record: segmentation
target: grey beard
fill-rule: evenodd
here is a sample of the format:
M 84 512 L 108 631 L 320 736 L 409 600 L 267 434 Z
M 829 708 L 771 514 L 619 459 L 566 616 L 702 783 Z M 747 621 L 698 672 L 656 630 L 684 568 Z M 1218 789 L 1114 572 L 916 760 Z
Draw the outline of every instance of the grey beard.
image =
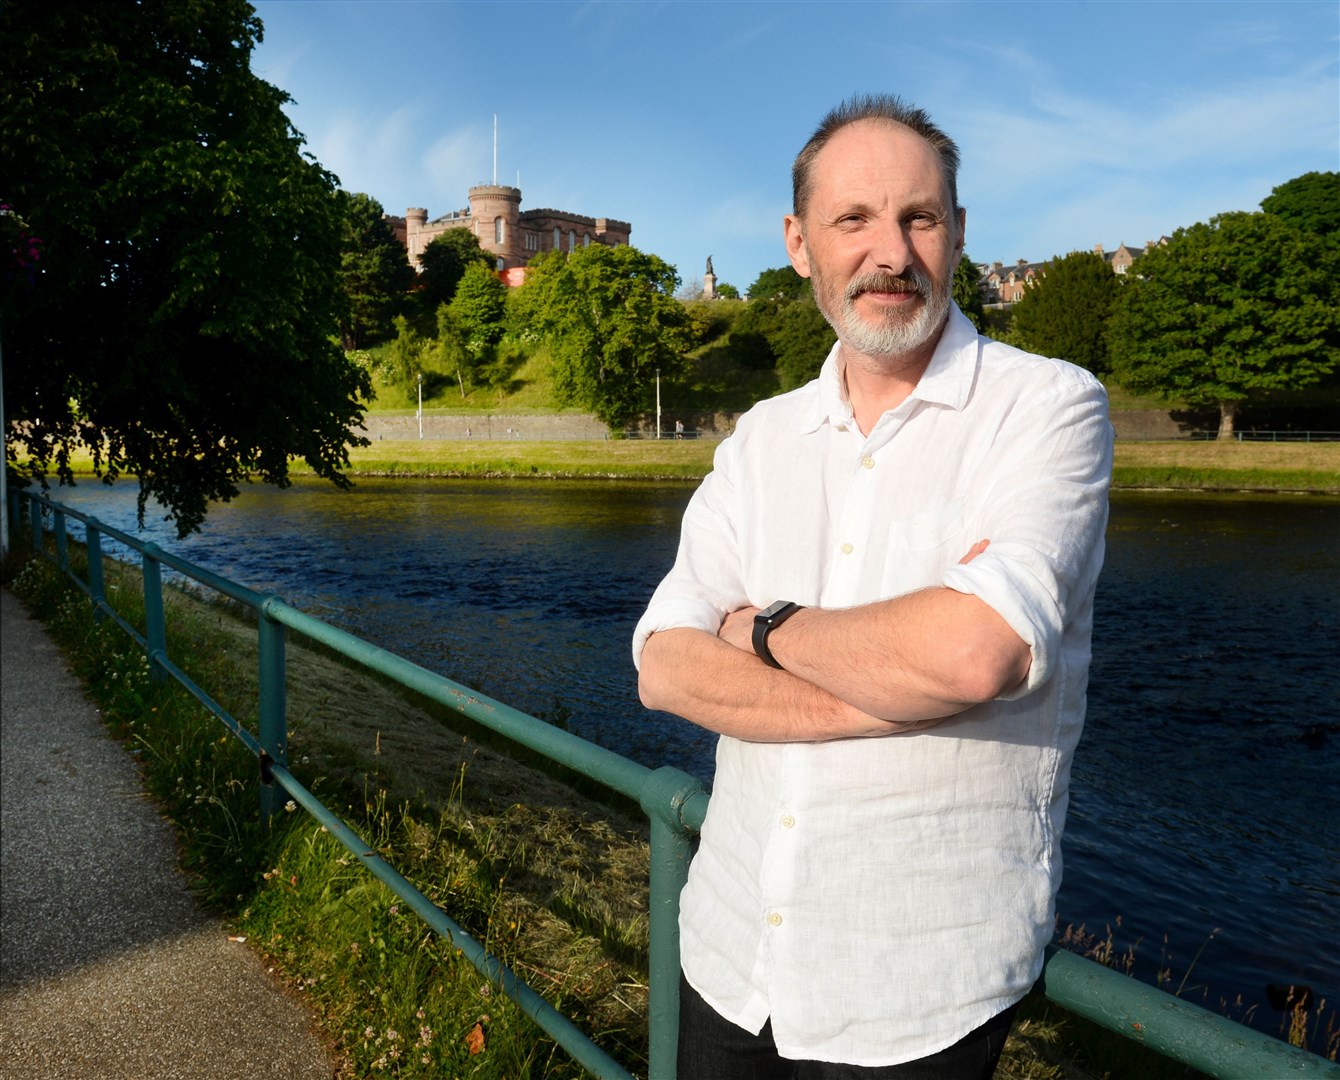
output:
M 949 307 L 949 290 L 937 288 L 931 277 L 915 267 L 900 275 L 875 272 L 853 278 L 845 290 L 840 318 L 827 311 L 823 311 L 843 344 L 871 358 L 894 359 L 915 351 L 929 340 L 942 326 Z M 877 325 L 862 319 L 855 309 L 855 301 L 865 291 L 905 291 L 910 285 L 923 299 L 923 306 L 908 320 L 893 313 Z

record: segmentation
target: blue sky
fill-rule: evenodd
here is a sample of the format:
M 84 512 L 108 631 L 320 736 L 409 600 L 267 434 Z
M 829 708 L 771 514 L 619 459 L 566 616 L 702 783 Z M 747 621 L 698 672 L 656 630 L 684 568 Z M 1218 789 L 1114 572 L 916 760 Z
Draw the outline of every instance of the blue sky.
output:
M 968 208 L 967 251 L 977 262 L 1039 260 L 1099 243 L 1137 245 L 1227 210 L 1254 210 L 1275 185 L 1307 171 L 1340 169 L 1340 2 L 1321 2 L 863 2 L 453 2 L 382 0 L 264 0 L 255 5 L 266 29 L 252 69 L 294 97 L 288 112 L 313 153 L 349 190 L 368 192 L 392 214 L 423 205 L 432 217 L 467 206 L 467 188 L 494 179 L 494 114 L 498 115 L 496 181 L 521 186 L 524 209 L 549 207 L 632 222 L 632 243 L 675 264 L 684 280 L 700 279 L 709 254 L 719 279 L 746 289 L 762 269 L 785 264 L 780 220 L 790 207 L 789 162 L 827 109 L 854 92 L 894 92 L 927 109 L 961 146 L 960 201 Z

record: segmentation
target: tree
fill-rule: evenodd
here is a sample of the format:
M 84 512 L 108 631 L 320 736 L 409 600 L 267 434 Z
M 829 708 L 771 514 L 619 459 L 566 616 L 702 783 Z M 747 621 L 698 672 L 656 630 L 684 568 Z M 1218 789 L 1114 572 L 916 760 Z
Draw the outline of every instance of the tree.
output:
M 1149 249 L 1119 293 L 1111 321 L 1109 342 L 1115 376 L 1126 389 L 1155 392 L 1193 404 L 1218 406 L 1221 438 L 1231 436 L 1240 403 L 1263 391 L 1306 388 L 1336 369 L 1340 354 L 1335 343 L 1340 324 L 1340 249 L 1315 235 L 1293 228 L 1274 214 L 1233 212 L 1177 231 L 1166 245 Z
M 358 349 L 384 339 L 390 332 L 392 319 L 398 312 L 416 275 L 386 220 L 382 204 L 364 193 L 343 194 L 344 224 L 340 276 L 346 305 L 340 319 L 341 341 L 346 350 Z
M 964 253 L 955 269 L 952 282 L 952 297 L 958 307 L 980 332 L 984 329 L 984 308 L 980 285 L 980 272 L 977 265 Z
M 722 282 L 716 286 L 716 294 L 719 299 L 725 299 L 736 300 L 740 298 L 740 292 L 738 288 L 732 284 L 727 282 Z
M 1277 216 L 1296 228 L 1322 236 L 1335 238 L 1340 235 L 1340 172 L 1310 172 L 1277 186 L 1260 204 L 1264 212 Z
M 1105 259 L 1093 251 L 1076 251 L 1049 261 L 1042 275 L 1023 294 L 1014 306 L 1012 328 L 1019 341 L 1030 351 L 1067 360 L 1099 373 L 1108 369 L 1107 326 L 1120 283 Z
M 800 276 L 790 265 L 763 270 L 748 291 L 751 301 L 774 299 L 796 299 L 808 292 L 809 288 L 808 280 Z
M 647 407 L 653 376 L 658 369 L 664 377 L 673 377 L 680 369 L 690 340 L 684 306 L 673 298 L 678 279 L 675 269 L 659 258 L 630 246 L 590 245 L 566 256 L 542 261 L 521 291 L 536 289 L 527 306 L 540 333 L 549 339 L 554 358 L 555 389 L 561 400 L 590 410 L 613 430 L 621 429 Z
M 781 309 L 768 333 L 768 339 L 777 357 L 776 367 L 783 389 L 792 389 L 805 384 L 817 376 L 836 339 L 835 332 L 819 310 L 812 297 L 805 297 L 786 305 Z
M 495 272 L 484 264 L 472 263 L 462 277 L 450 306 L 452 315 L 467 346 L 476 357 L 481 356 L 500 341 L 503 335 L 507 288 Z
M 251 475 L 283 486 L 291 457 L 303 457 L 318 474 L 346 487 L 347 452 L 371 381 L 336 345 L 342 217 L 334 177 L 302 152 L 302 139 L 281 110 L 288 96 L 250 72 L 250 56 L 263 28 L 244 0 L 145 0 L 134 5 L 10 3 L 0 9 L 0 170 L 9 200 L 44 241 L 40 273 L 2 312 L 9 435 L 21 435 L 31 458 L 23 470 L 43 480 L 53 465 L 61 480 L 73 482 L 65 457 L 81 443 L 91 448 L 98 473 L 109 479 L 127 471 L 139 477 L 141 515 L 150 496 L 162 503 L 182 535 L 199 527 L 211 499 L 228 500 Z
M 421 254 L 418 288 L 421 309 L 429 319 L 435 318 L 438 307 L 444 303 L 450 303 L 468 267 L 478 264 L 492 270 L 493 260 L 481 247 L 476 236 L 468 228 L 450 228 L 429 243 Z

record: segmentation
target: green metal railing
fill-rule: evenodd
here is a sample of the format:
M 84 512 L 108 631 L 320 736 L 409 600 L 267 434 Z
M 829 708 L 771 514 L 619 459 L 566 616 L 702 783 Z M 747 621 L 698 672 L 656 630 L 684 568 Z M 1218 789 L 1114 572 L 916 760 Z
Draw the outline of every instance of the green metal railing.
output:
M 261 779 L 260 814 L 272 816 L 284 802 L 281 791 L 306 810 L 431 927 L 451 943 L 590 1073 L 600 1078 L 630 1078 L 628 1072 L 386 862 L 293 776 L 287 766 L 285 637 L 289 628 L 634 801 L 642 807 L 650 822 L 649 979 L 649 1077 L 670 1080 L 675 1076 L 679 976 L 678 899 L 687 874 L 692 842 L 702 823 L 709 799 L 702 781 L 670 766 L 652 770 L 465 687 L 289 606 L 276 596 L 258 593 L 42 496 L 10 489 L 10 521 L 19 522 L 19 495 L 28 506 L 33 550 L 51 558 L 91 600 L 96 619 L 111 618 L 146 651 L 154 678 L 172 677 L 188 690 L 257 757 Z M 1049 947 L 1039 988 L 1053 1003 L 1214 1077 L 1232 1078 L 1313 1077 L 1340 1080 L 1340 1066 L 1069 952 Z M 173 662 L 167 653 L 162 581 L 165 566 L 252 609 L 258 617 L 258 732 L 250 732 Z M 109 537 L 141 555 L 146 630 L 142 633 L 108 603 L 103 582 L 102 537 Z M 88 560 L 87 581 L 70 569 L 66 518 L 83 522 Z M 51 516 L 54 554 L 46 552 L 45 515 Z

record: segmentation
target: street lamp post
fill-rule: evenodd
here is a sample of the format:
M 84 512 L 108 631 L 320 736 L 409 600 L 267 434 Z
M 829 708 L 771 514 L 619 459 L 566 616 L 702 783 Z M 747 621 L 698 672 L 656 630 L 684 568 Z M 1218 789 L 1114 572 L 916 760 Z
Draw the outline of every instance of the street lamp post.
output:
M 661 437 L 661 410 L 660 383 L 659 368 L 656 371 L 656 437 L 659 441 Z
M 423 440 L 423 422 L 422 399 L 422 373 L 417 373 L 418 393 L 418 407 L 417 411 L 418 427 L 418 436 L 419 440 Z

